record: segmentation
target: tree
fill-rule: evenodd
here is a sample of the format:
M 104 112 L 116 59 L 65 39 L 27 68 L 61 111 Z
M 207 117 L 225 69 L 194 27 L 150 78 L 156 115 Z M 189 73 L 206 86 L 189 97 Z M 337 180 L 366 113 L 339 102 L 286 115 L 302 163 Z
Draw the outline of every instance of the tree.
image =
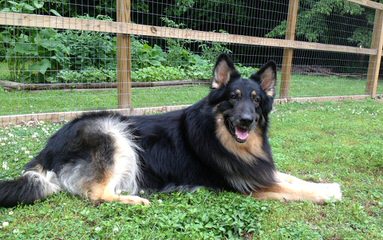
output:
M 374 11 L 344 0 L 300 0 L 300 9 L 298 17 L 296 33 L 298 38 L 302 40 L 306 40 L 312 42 L 318 42 L 336 44 L 354 45 L 360 47 L 369 47 L 371 40 L 371 31 L 374 20 Z M 286 21 L 283 21 L 265 36 L 270 37 L 282 37 L 285 35 L 286 27 Z M 348 21 L 347 25 L 349 29 L 345 30 L 342 29 L 342 25 L 344 20 Z M 337 36 L 341 32 L 344 34 L 349 36 Z M 351 15 L 354 18 L 344 18 Z M 338 34 L 333 34 L 337 30 Z

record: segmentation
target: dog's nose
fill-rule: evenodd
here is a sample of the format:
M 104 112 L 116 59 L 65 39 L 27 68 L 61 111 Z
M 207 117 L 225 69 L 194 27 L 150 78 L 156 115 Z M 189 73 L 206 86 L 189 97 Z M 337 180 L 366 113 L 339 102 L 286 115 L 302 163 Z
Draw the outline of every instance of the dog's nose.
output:
M 254 118 L 249 114 L 244 114 L 241 116 L 240 123 L 243 126 L 248 126 L 252 124 L 254 120 Z

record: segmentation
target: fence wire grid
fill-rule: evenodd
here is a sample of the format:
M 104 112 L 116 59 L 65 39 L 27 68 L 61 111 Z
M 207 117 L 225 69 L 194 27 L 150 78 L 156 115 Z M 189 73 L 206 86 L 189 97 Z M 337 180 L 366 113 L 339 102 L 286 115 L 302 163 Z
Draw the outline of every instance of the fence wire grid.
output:
M 196 102 L 207 94 L 216 57 L 221 53 L 229 53 L 243 76 L 247 77 L 268 60 L 274 60 L 278 66 L 278 81 L 277 98 L 366 95 L 369 66 L 377 65 L 379 73 L 379 54 L 372 40 L 377 27 L 376 14 L 380 11 L 348 1 L 338 2 L 303 0 L 299 1 L 293 38 L 288 39 L 289 20 L 289 9 L 296 0 L 272 1 L 219 0 L 159 1 L 134 0 L 128 1 L 44 0 L 40 1 L 23 0 L 18 2 L 0 1 L 0 116 L 4 117 L 13 115 L 107 109 L 115 109 L 122 106 L 120 101 L 128 101 L 123 107 L 133 108 L 186 105 Z M 103 21 L 108 27 L 119 21 L 131 24 L 127 29 L 137 29 L 131 34 L 121 34 L 119 28 L 95 29 L 79 26 L 77 19 L 92 22 Z M 284 65 L 285 51 L 294 48 L 291 63 L 291 75 Z M 280 96 L 280 83 L 290 77 L 286 96 Z M 249 42 L 222 41 L 226 37 L 234 36 Z M 378 80 L 375 94 L 383 93 L 383 82 Z M 284 44 L 283 39 L 299 42 L 292 47 Z M 174 34 L 179 31 L 190 33 L 187 39 Z M 29 19 L 28 26 L 20 23 L 20 19 Z M 261 39 L 261 44 L 252 43 L 252 39 Z M 192 37 L 198 32 L 203 37 Z M 337 45 L 339 49 L 348 48 L 337 53 Z M 55 17 L 55 24 L 48 16 Z

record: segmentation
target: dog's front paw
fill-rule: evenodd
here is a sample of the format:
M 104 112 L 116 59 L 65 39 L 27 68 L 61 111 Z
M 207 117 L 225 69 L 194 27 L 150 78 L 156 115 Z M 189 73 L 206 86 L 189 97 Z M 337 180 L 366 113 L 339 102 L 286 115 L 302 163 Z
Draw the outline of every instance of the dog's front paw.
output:
M 319 184 L 318 194 L 317 198 L 317 202 L 322 203 L 326 202 L 341 201 L 342 199 L 342 194 L 340 184 L 336 183 L 321 183 L 323 184 Z

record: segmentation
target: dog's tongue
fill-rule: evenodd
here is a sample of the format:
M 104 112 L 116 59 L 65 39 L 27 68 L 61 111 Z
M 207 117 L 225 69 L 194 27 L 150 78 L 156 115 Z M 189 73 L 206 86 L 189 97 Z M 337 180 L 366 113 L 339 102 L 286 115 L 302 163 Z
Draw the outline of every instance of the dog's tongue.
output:
M 235 134 L 237 138 L 244 141 L 245 139 L 246 141 L 249 135 L 249 132 L 247 130 L 236 127 L 235 130 Z

